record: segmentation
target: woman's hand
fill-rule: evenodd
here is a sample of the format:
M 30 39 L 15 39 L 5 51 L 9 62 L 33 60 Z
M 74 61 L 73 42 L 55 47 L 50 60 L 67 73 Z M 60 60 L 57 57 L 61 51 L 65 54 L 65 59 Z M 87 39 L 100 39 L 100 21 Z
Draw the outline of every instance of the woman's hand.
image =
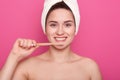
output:
M 9 56 L 8 56 L 7 60 L 0 73 L 0 80 L 11 80 L 13 74 L 17 65 L 18 65 L 18 62 L 31 54 L 34 50 L 40 46 L 44 46 L 57 45 L 62 45 L 64 44 L 54 43 L 38 43 L 34 40 L 26 39 L 17 39 L 15 43 L 14 44 Z
M 11 51 L 10 56 L 13 56 L 19 61 L 24 58 L 31 54 L 38 46 L 35 40 L 25 39 L 17 39 L 13 46 L 12 50 Z
M 38 46 L 35 40 L 25 39 L 17 39 L 15 43 L 14 44 L 9 56 L 8 57 L 8 58 L 5 64 L 1 70 L 0 75 L 0 80 L 11 80 L 12 76 L 19 61 L 24 58 L 31 54 Z

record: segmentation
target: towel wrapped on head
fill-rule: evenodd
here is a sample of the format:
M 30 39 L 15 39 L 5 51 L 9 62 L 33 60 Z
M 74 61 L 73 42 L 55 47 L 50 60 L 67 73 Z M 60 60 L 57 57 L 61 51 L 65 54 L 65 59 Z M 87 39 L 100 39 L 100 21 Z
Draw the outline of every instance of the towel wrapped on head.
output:
M 77 0 L 45 0 L 44 5 L 43 12 L 42 13 L 41 20 L 42 28 L 45 34 L 45 30 L 46 18 L 49 11 L 52 6 L 59 2 L 62 2 L 63 1 L 71 10 L 73 14 L 75 19 L 76 29 L 76 33 L 74 34 L 77 34 L 79 29 L 80 19 L 80 13 L 78 4 Z

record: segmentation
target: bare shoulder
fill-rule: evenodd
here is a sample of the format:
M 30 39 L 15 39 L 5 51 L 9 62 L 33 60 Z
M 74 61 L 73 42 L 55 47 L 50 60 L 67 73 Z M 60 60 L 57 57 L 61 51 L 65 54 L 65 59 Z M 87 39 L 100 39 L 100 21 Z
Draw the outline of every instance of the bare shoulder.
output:
M 88 58 L 84 57 L 83 56 L 81 61 L 84 68 L 90 75 L 91 76 L 91 80 L 102 80 L 102 77 L 100 69 L 98 64 L 95 60 Z
M 97 66 L 96 60 L 95 62 L 93 59 L 86 57 L 78 55 L 75 53 L 74 54 L 76 61 L 77 62 L 81 64 L 81 63 L 85 63 L 83 64 L 85 65 L 88 66 L 86 65 L 93 66 Z
M 19 63 L 18 68 L 26 68 L 26 70 L 35 66 L 36 65 L 40 65 L 44 60 L 44 57 L 45 53 L 43 53 L 37 56 L 30 57 L 24 60 Z M 33 64 L 34 66 L 32 66 Z
M 100 69 L 98 63 L 94 60 L 90 58 L 78 55 L 75 55 L 77 59 L 76 63 L 77 61 L 77 67 L 78 65 L 81 71 L 81 69 L 84 70 L 88 75 L 89 73 L 89 75 L 91 78 L 91 80 L 102 80 L 102 77 Z
M 86 66 L 89 65 L 89 67 L 97 67 L 98 65 L 96 61 L 90 58 L 84 57 L 82 57 L 82 60 L 83 62 Z
M 98 69 L 99 68 L 98 63 L 94 60 L 90 58 L 80 56 L 80 59 L 78 61 L 79 65 L 84 67 L 85 68 L 89 70 Z
M 29 75 L 28 73 L 32 70 L 36 68 L 34 67 L 37 66 L 38 62 L 38 58 L 36 57 L 33 57 L 29 58 L 20 62 L 17 66 L 14 73 L 13 78 L 13 80 L 27 80 L 27 79 Z M 40 61 L 40 60 L 39 59 L 39 61 Z
M 30 57 L 24 60 L 19 63 L 18 68 L 21 67 L 19 68 L 24 68 L 29 69 L 26 67 L 30 67 L 31 65 L 31 68 L 33 64 L 34 65 L 38 63 L 38 60 L 40 63 L 41 60 L 37 57 L 39 56 L 34 56 L 36 57 Z

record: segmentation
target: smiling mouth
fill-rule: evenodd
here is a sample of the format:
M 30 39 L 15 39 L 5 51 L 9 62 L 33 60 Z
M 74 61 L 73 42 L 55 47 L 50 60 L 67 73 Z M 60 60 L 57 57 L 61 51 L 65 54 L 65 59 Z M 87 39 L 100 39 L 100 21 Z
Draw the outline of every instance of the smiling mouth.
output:
M 55 41 L 59 42 L 63 42 L 68 38 L 66 37 L 55 37 Z

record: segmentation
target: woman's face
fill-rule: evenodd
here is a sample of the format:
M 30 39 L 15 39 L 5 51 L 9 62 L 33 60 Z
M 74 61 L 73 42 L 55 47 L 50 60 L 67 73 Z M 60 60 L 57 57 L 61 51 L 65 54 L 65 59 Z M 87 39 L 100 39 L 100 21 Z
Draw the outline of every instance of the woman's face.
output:
M 57 46 L 53 46 L 58 49 L 62 49 L 68 47 L 72 41 L 74 37 L 75 33 L 75 23 L 73 15 L 71 11 L 61 8 L 57 9 L 56 9 L 52 11 L 49 15 L 47 19 L 46 26 L 46 34 L 47 36 L 49 41 L 53 43 L 57 43 L 55 42 L 60 43 L 64 45 Z

